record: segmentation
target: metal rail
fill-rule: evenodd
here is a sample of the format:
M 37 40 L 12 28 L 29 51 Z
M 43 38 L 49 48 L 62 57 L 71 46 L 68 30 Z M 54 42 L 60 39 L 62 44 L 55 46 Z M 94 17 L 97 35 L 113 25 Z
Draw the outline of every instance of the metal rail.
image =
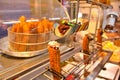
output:
M 35 68 L 33 68 L 23 75 L 23 74 L 20 76 L 16 78 L 16 76 L 20 74 L 22 73 L 20 73 L 15 75 L 8 78 L 5 78 L 9 80 L 10 79 L 14 79 L 15 78 L 18 80 L 28 80 L 33 79 L 38 76 L 44 74 L 42 73 L 46 72 L 46 68 L 50 67 L 49 66 L 49 56 L 48 58 L 43 61 L 45 62 L 42 62 L 43 64 L 40 63 L 36 65 L 34 66 L 32 67 L 35 67 Z M 71 57 L 76 53 L 74 52 L 79 52 L 81 48 L 80 47 L 79 45 L 78 48 L 77 46 L 74 50 L 73 48 L 68 50 L 69 51 L 62 52 L 61 57 L 61 62 Z M 35 66 L 38 66 L 36 67 Z M 24 72 L 25 72 L 25 71 L 24 70 Z
M 108 51 L 103 51 L 108 53 L 104 58 L 97 66 L 91 73 L 85 80 L 94 80 L 100 71 L 104 66 L 106 62 L 108 62 L 109 59 L 113 53 L 114 52 Z

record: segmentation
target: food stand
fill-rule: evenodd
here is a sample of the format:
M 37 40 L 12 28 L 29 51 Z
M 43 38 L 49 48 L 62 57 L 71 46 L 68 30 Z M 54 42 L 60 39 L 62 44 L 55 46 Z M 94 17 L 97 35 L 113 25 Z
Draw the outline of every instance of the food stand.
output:
M 82 44 L 78 41 L 72 42 L 74 41 L 70 41 L 64 37 L 59 37 L 54 34 L 55 33 L 51 31 L 49 40 L 55 40 L 59 42 L 61 44 L 60 49 L 60 60 L 62 68 L 61 74 L 54 73 L 50 68 L 49 65 L 50 65 L 49 58 L 49 54 L 46 45 L 46 48 L 41 50 L 35 51 L 30 51 L 22 52 L 12 51 L 9 49 L 10 43 L 9 45 L 9 40 L 8 33 L 0 39 L 0 51 L 1 49 L 0 58 L 0 79 L 3 80 L 15 80 L 13 79 L 20 80 L 52 80 L 53 78 L 52 74 L 55 74 L 63 80 L 69 80 L 69 76 L 73 76 L 74 78 L 78 80 L 83 79 L 87 80 L 104 79 L 104 80 L 109 79 L 117 80 L 120 72 L 119 60 L 117 63 L 115 62 L 110 61 L 111 56 L 112 56 L 114 51 L 107 49 L 110 47 L 108 43 L 108 45 L 103 44 L 107 47 L 102 48 L 104 49 L 100 53 L 99 44 L 94 43 L 94 35 L 92 34 L 88 35 L 89 39 L 90 37 L 90 43 L 86 46 L 90 46 L 89 55 L 82 52 Z M 20 1 L 16 0 L 14 5 L 11 7 L 16 9 L 18 10 L 14 10 L 8 11 L 10 14 L 3 15 L 2 11 L 5 12 L 1 9 L 0 8 L 1 13 L 0 13 L 3 17 L 1 18 L 1 22 L 2 26 L 10 27 L 14 24 L 19 23 L 21 22 L 17 19 L 22 15 L 26 16 L 26 22 L 37 21 L 38 21 L 44 17 L 47 17 L 50 21 L 57 22 L 57 23 L 61 20 L 66 20 L 71 21 L 66 9 L 56 0 L 30 0 L 32 1 L 27 0 L 23 2 L 19 3 L 19 2 Z M 112 68 L 113 67 L 115 67 L 114 71 L 111 78 L 102 75 L 100 74 L 104 74 L 104 70 L 103 69 L 104 67 L 109 70 L 107 63 L 108 64 L 113 64 Z M 27 13 L 23 13 L 19 14 L 16 14 L 22 11 L 21 10 L 20 6 L 21 4 L 25 6 L 25 8 L 21 8 Z M 11 5 L 9 0 L 7 1 L 2 1 L 1 0 L 2 4 L 8 3 Z M 110 41 L 119 40 L 118 36 L 117 38 L 116 38 L 112 40 L 110 38 Z M 85 59 L 83 59 L 84 54 L 89 56 Z M 109 37 L 108 39 L 104 39 L 104 41 L 109 41 Z M 14 14 L 18 15 L 13 15 L 13 11 L 17 11 Z M 3 4 L 3 9 L 5 9 L 5 7 Z M 79 37 L 82 35 L 79 35 L 75 37 Z M 66 37 L 70 39 L 69 35 Z M 84 0 L 83 3 L 87 3 Z M 13 7 L 17 5 L 17 8 Z M 84 64 L 87 62 L 89 64 Z M 103 71 L 103 73 L 101 72 L 99 71 Z M 24 9 L 26 9 L 28 10 L 24 10 Z M 11 17 L 11 16 L 13 16 L 15 17 Z M 97 34 L 97 32 L 94 33 Z M 69 41 L 69 43 L 66 42 Z M 70 46 L 67 45 L 70 44 Z M 26 4 L 27 6 L 24 5 Z M 5 32 L 7 31 L 6 29 Z

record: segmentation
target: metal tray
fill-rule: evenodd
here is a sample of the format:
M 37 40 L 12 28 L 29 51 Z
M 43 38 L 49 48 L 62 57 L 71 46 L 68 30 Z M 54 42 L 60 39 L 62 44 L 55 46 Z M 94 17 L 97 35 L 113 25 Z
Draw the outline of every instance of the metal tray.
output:
M 16 57 L 22 57 L 20 58 L 25 57 L 33 57 L 44 53 L 48 51 L 46 47 L 46 49 L 38 50 L 39 51 L 34 51 L 20 52 L 10 51 L 9 48 L 9 44 L 8 39 L 9 38 L 5 37 L 1 39 L 0 40 L 0 49 L 1 53 L 11 56 Z

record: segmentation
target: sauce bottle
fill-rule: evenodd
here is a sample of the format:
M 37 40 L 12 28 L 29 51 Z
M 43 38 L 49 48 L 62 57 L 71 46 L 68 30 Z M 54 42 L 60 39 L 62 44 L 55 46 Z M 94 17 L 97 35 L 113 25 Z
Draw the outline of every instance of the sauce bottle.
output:
M 116 12 L 109 12 L 107 18 L 107 23 L 104 30 L 106 32 L 113 32 L 114 30 L 113 29 L 115 25 L 115 21 L 116 23 L 117 19 L 119 16 Z

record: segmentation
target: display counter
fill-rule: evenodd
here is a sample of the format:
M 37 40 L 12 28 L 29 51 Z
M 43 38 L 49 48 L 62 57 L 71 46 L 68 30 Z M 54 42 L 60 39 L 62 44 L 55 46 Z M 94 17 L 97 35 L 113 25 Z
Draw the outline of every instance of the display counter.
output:
M 49 56 L 48 52 L 44 52 L 46 53 L 43 53 L 39 55 L 32 57 L 27 58 L 15 57 L 8 55 L 4 53 L 0 53 L 0 79 L 5 80 L 11 80 L 15 79 L 22 80 L 29 80 L 31 79 L 36 80 L 38 77 L 40 80 L 42 79 L 49 80 L 49 78 L 50 76 L 52 78 L 50 74 L 52 73 L 48 71 L 49 65 Z M 92 56 L 98 55 L 97 52 L 93 52 L 93 54 L 91 54 L 88 60 L 91 60 L 91 63 L 85 67 L 81 69 L 84 70 L 84 68 L 85 68 L 89 67 L 90 73 L 87 77 L 86 75 L 86 80 L 92 80 L 96 79 L 96 78 L 106 63 L 110 61 L 109 60 L 113 53 L 109 51 L 104 51 L 108 54 L 107 55 L 101 58 L 100 56 L 94 57 Z M 60 47 L 61 57 L 60 55 L 61 59 L 61 64 L 63 63 L 72 57 L 77 53 L 81 51 L 81 47 L 80 44 L 76 43 L 75 46 L 75 48 L 70 48 L 65 45 L 63 45 Z M 80 61 L 82 62 L 77 63 L 81 65 L 77 65 L 72 68 L 77 67 L 83 66 L 84 61 Z M 2 39 L 1 38 L 2 44 L 5 40 L 6 42 L 7 37 L 6 37 Z M 117 71 L 116 73 L 115 71 L 116 75 L 114 76 L 118 75 Z M 49 77 L 47 77 L 45 75 L 46 73 Z M 66 74 L 62 74 L 64 75 L 65 78 L 66 76 Z M 72 63 L 68 63 L 66 64 L 70 64 Z M 117 67 L 118 69 L 120 68 L 118 67 Z
M 19 3 L 19 1 L 15 1 L 15 4 L 8 8 L 9 9 L 10 7 L 10 10 L 7 10 L 6 9 L 4 13 L 4 8 L 5 10 L 7 6 L 5 6 L 8 2 L 10 6 L 10 0 L 5 1 L 1 0 L 2 4 L 5 4 L 1 10 L 0 15 L 2 15 L 2 21 L 0 23 L 0 27 L 3 31 L 2 33 L 1 31 L 0 44 L 0 80 L 52 80 L 53 78 L 52 74 L 55 74 L 61 77 L 62 80 L 67 80 L 68 77 L 72 75 L 73 76 L 78 80 L 82 79 L 85 80 L 97 80 L 101 79 L 105 80 L 108 79 L 113 80 L 117 80 L 120 73 L 120 62 L 116 63 L 112 61 L 110 61 L 111 57 L 114 53 L 114 52 L 113 45 L 112 46 L 108 44 L 108 45 L 104 47 L 106 48 L 101 51 L 95 46 L 99 46 L 93 38 L 89 46 L 87 47 L 90 47 L 90 54 L 85 54 L 82 50 L 82 44 L 79 42 L 75 41 L 71 43 L 70 44 L 72 44 L 72 46 L 67 46 L 69 45 L 70 37 L 71 36 L 70 34 L 67 40 L 69 41 L 65 41 L 67 37 L 57 37 L 54 33 L 50 34 L 50 40 L 55 40 L 59 42 L 61 44 L 60 49 L 60 64 L 62 68 L 61 74 L 55 73 L 53 73 L 50 69 L 49 55 L 48 51 L 47 46 L 46 46 L 45 50 L 30 54 L 26 51 L 28 55 L 24 56 L 23 57 L 22 53 L 12 52 L 9 48 L 10 45 L 8 41 L 9 41 L 9 37 L 7 32 L 7 28 L 12 26 L 13 24 L 21 22 L 15 19 L 19 17 L 23 14 L 22 13 L 15 16 L 13 16 L 17 13 L 16 11 L 20 12 L 21 10 L 27 12 L 28 14 L 24 13 L 27 18 L 26 22 L 30 20 L 30 18 L 35 18 L 32 20 L 38 20 L 43 18 L 44 16 L 53 21 L 56 22 L 55 19 L 58 19 L 58 21 L 65 19 L 69 20 L 70 19 L 68 14 L 65 8 L 59 4 L 57 0 L 53 0 L 49 1 L 45 0 L 31 0 L 29 4 L 29 0 L 26 0 L 24 4 L 24 2 Z M 99 15 L 98 16 L 98 17 L 92 15 L 91 22 L 97 22 L 93 25 L 94 24 L 90 23 L 92 27 L 87 28 L 92 32 L 94 37 L 95 37 L 96 33 L 95 32 L 90 29 L 92 29 L 98 26 L 97 23 Z M 114 39 L 104 39 L 104 41 L 108 40 L 112 41 L 117 40 L 116 38 Z M 83 17 L 88 19 L 88 15 L 86 15 L 87 13 L 84 14 Z M 27 6 L 19 7 L 21 4 L 23 5 L 27 4 Z M 114 67 L 114 71 L 111 71 L 111 66 Z M 87 58 L 83 60 L 83 56 L 87 56 Z M 15 7 L 13 6 L 17 6 L 16 9 L 15 10 L 11 10 L 12 9 L 16 8 Z M 29 40 L 34 39 L 34 38 L 29 37 Z M 112 74 L 104 76 L 106 75 L 104 74 L 110 74 L 108 73 L 114 73 Z M 83 12 L 86 7 L 83 6 Z M 7 11 L 12 14 L 9 14 L 5 12 Z M 6 13 L 6 17 L 2 14 Z M 90 6 L 86 8 L 92 8 Z M 98 9 L 95 6 L 95 10 Z M 2 35 L 4 31 L 5 35 Z M 82 37 L 80 36 L 76 36 L 80 38 Z M 83 5 L 86 3 L 85 0 Z M 51 6 L 47 5 L 50 3 Z M 22 8 L 26 9 L 28 10 L 22 10 L 24 9 Z M 20 10 L 16 10 L 19 9 L 20 7 Z M 13 13 L 15 11 L 14 15 Z M 71 14 L 72 15 L 73 11 Z
M 45 71 L 46 69 L 49 65 L 49 57 L 48 52 L 44 52 L 46 53 L 43 53 L 39 55 L 32 57 L 26 58 L 16 57 L 8 55 L 4 54 L 6 53 L 1 53 L 0 56 L 1 57 L 0 60 L 0 79 L 10 79 L 19 78 L 19 77 L 27 75 L 29 73 L 33 74 L 31 75 L 33 76 L 25 76 L 30 79 L 29 77 L 33 77 Z M 81 51 L 80 50 L 80 46 L 76 47 L 75 49 L 64 46 L 62 46 L 61 49 L 61 59 L 62 57 L 61 61 L 63 61 L 68 58 L 72 56 L 74 53 L 75 52 Z M 2 42 L 7 40 L 7 38 L 3 38 Z M 41 70 L 36 70 L 36 69 L 40 69 Z

